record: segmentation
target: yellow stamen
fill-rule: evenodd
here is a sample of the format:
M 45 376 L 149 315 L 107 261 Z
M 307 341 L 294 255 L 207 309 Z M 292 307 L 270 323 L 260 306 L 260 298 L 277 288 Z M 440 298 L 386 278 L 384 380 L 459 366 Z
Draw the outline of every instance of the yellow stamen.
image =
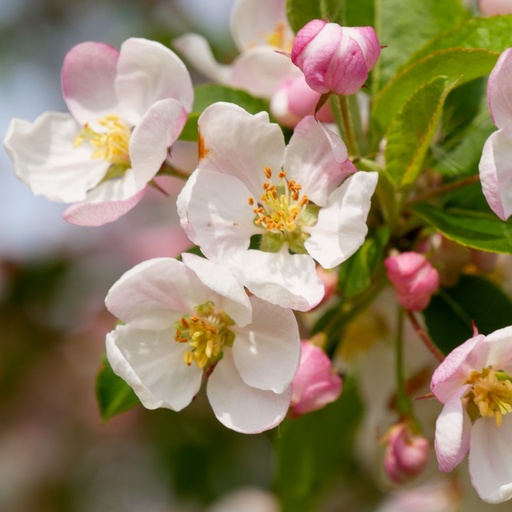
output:
M 109 115 L 97 121 L 99 125 L 106 130 L 100 132 L 93 130 L 90 125 L 86 124 L 75 139 L 73 143 L 74 147 L 78 147 L 85 143 L 89 143 L 93 148 L 90 158 L 100 158 L 112 164 L 121 164 L 130 165 L 129 152 L 129 142 L 131 134 L 131 129 L 117 116 L 113 115 Z

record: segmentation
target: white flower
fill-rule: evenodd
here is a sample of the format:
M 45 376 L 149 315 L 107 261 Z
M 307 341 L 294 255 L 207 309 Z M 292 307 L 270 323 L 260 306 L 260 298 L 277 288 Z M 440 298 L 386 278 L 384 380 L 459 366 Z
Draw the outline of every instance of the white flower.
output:
M 168 258 L 153 259 L 140 264 L 122 276 L 109 292 L 106 299 L 107 308 L 125 323 L 107 335 L 107 356 L 114 371 L 131 386 L 145 407 L 152 409 L 163 407 L 178 411 L 187 406 L 199 390 L 202 380 L 207 378 L 207 395 L 217 418 L 226 426 L 239 432 L 254 433 L 275 427 L 286 415 L 292 395 L 291 384 L 300 360 L 300 341 L 297 324 L 292 312 L 246 295 L 243 288 L 226 268 L 190 254 L 183 254 L 184 263 Z
M 42 195 L 53 201 L 75 203 L 64 212 L 64 218 L 73 224 L 98 225 L 115 220 L 138 203 L 142 197 L 146 185 L 156 174 L 167 157 L 169 148 L 178 137 L 187 119 L 187 112 L 192 109 L 193 89 L 189 74 L 181 60 L 169 49 L 158 43 L 142 39 L 129 39 L 117 50 L 106 44 L 95 42 L 85 42 L 74 47 L 66 54 L 62 70 L 62 82 L 63 92 L 70 114 L 46 112 L 33 123 L 18 119 L 11 121 L 4 143 L 13 162 L 16 175 L 37 195 Z
M 333 268 L 348 258 L 362 245 L 367 232 L 366 219 L 377 180 L 377 173 L 358 172 L 348 158 L 346 149 L 340 138 L 309 116 L 303 119 L 296 128 L 288 146 L 278 125 L 270 123 L 266 113 L 251 115 L 235 104 L 217 103 L 207 108 L 199 118 L 200 150 L 198 169 L 191 176 L 178 198 L 178 209 L 184 230 L 209 259 L 227 265 L 241 282 L 254 294 L 272 303 L 304 311 L 316 306 L 323 297 L 324 287 L 315 270 L 315 260 L 325 268 Z M 249 248 L 254 236 L 261 238 L 259 248 Z

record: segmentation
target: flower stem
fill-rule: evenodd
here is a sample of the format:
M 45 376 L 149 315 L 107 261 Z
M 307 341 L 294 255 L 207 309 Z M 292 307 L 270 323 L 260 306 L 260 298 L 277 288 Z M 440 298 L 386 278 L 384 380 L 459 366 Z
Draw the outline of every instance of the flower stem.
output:
M 343 95 L 338 95 L 338 103 L 341 115 L 341 120 L 344 137 L 348 151 L 350 157 L 359 156 L 359 151 L 354 131 L 352 126 L 350 113 L 348 101 L 347 97 Z
M 164 162 L 161 167 L 157 175 L 160 176 L 165 175 L 175 177 L 186 181 L 189 177 L 190 175 L 184 171 L 178 169 L 166 162 Z
M 420 325 L 418 320 L 413 312 L 409 310 L 406 310 L 409 319 L 413 326 L 417 334 L 423 342 L 427 348 L 434 356 L 441 363 L 445 358 L 441 351 L 435 345 L 428 335 Z

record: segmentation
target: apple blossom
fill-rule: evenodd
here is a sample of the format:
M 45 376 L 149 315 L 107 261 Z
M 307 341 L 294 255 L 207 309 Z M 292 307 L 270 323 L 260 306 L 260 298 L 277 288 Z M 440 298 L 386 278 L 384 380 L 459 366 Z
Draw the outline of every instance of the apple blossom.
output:
M 439 273 L 422 254 L 414 252 L 405 252 L 397 255 L 388 257 L 385 261 L 388 276 L 395 290 L 398 302 L 406 309 L 413 311 L 422 311 L 429 305 L 432 294 L 439 288 Z
M 498 130 L 491 134 L 485 143 L 479 165 L 480 178 L 484 195 L 491 209 L 503 220 L 508 219 L 512 214 L 512 92 L 512 47 L 501 54 L 489 78 L 487 92 L 488 106 L 493 120 Z
M 291 410 L 293 415 L 297 416 L 323 408 L 326 405 L 336 400 L 340 395 L 342 387 L 342 379 L 335 369 L 326 353 L 319 347 L 309 341 L 302 341 L 301 346 L 301 358 L 299 368 L 292 382 L 293 392 L 291 403 Z
M 146 186 L 157 173 L 168 156 L 168 150 L 178 137 L 185 123 L 193 101 L 193 87 L 187 70 L 179 58 L 169 49 L 158 43 L 142 39 L 132 38 L 124 42 L 119 51 L 109 45 L 97 42 L 85 42 L 74 47 L 66 55 L 62 70 L 62 90 L 70 114 L 46 112 L 33 123 L 18 119 L 11 121 L 4 143 L 14 165 L 14 173 L 37 195 L 42 195 L 53 201 L 73 204 L 64 213 L 64 218 L 73 224 L 98 225 L 117 219 L 140 201 Z
M 299 364 L 300 354 L 300 341 L 297 324 L 292 311 L 270 304 L 255 297 L 248 297 L 243 288 L 226 268 L 194 255 L 182 254 L 183 262 L 168 258 L 159 258 L 143 262 L 127 272 L 113 285 L 106 298 L 107 308 L 124 323 L 106 336 L 107 356 L 114 372 L 120 376 L 132 387 L 144 406 L 150 409 L 162 407 L 178 411 L 187 406 L 198 392 L 203 379 L 207 379 L 207 394 L 215 415 L 227 428 L 246 433 L 259 432 L 276 426 L 286 415 L 292 395 L 291 383 Z
M 342 27 L 335 23 L 329 23 L 317 19 L 309 22 L 297 33 L 293 45 L 291 55 L 292 62 L 303 71 L 307 84 L 314 90 L 321 94 L 332 92 L 341 95 L 351 95 L 360 90 L 368 78 L 368 74 L 375 65 L 380 55 L 381 47 L 377 36 L 373 27 Z
M 499 503 L 512 498 L 512 393 L 512 327 L 505 327 L 486 336 L 477 333 L 471 338 L 451 352 L 432 375 L 431 391 L 444 406 L 442 411 L 436 422 L 435 448 L 440 471 L 451 472 L 462 460 L 469 450 L 469 468 L 472 485 L 483 500 L 492 503 Z
M 377 181 L 377 173 L 358 172 L 348 158 L 346 148 L 339 137 L 325 128 L 311 116 L 304 118 L 296 128 L 288 146 L 278 125 L 269 122 L 267 112 L 252 115 L 234 104 L 216 103 L 207 108 L 199 118 L 200 156 L 198 167 L 191 176 L 178 198 L 178 210 L 184 230 L 208 258 L 228 266 L 240 281 L 254 294 L 272 303 L 304 311 L 318 305 L 324 294 L 324 285 L 315 273 L 315 260 L 325 268 L 333 268 L 348 258 L 363 244 L 367 231 L 366 220 Z
M 429 444 L 427 439 L 421 435 L 413 434 L 405 422 L 400 422 L 391 427 L 385 437 L 386 443 L 386 452 L 384 458 L 384 466 L 387 474 L 394 482 L 399 483 L 421 472 L 425 467 L 428 461 L 428 454 Z

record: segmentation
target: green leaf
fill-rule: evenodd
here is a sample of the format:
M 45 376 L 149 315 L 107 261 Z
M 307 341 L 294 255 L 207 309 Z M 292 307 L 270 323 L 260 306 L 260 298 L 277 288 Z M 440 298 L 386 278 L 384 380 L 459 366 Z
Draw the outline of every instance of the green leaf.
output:
M 280 425 L 276 442 L 277 464 L 277 483 L 278 493 L 281 499 L 282 512 L 307 512 L 315 510 L 321 495 L 339 475 L 344 474 L 347 478 L 351 476 L 353 459 L 352 455 L 355 430 L 362 416 L 363 406 L 353 379 L 345 379 L 343 391 L 338 400 L 322 409 L 295 419 L 287 419 Z
M 489 334 L 496 330 L 510 325 L 512 316 L 512 302 L 506 294 L 495 284 L 484 277 L 475 275 L 462 275 L 457 286 L 450 288 L 442 288 L 439 294 L 433 296 L 429 307 L 423 312 L 429 334 L 432 339 L 441 351 L 446 354 L 473 336 L 472 322 L 474 321 L 480 333 Z
M 500 55 L 496 52 L 480 49 L 449 49 L 438 51 L 414 63 L 399 73 L 376 97 L 372 114 L 372 124 L 374 131 L 374 143 L 378 141 L 399 111 L 416 90 L 435 77 L 445 76 L 447 80 L 452 81 L 459 79 L 458 86 L 490 73 Z
M 288 20 L 293 31 L 296 33 L 305 25 L 310 21 L 316 19 L 320 19 L 344 25 L 344 0 L 319 0 L 315 1 L 307 0 L 286 0 L 286 9 Z
M 104 357 L 101 368 L 97 376 L 96 383 L 96 395 L 101 417 L 104 423 L 116 415 L 126 411 L 141 403 L 130 386 L 122 379 L 114 373 L 106 357 Z
M 342 264 L 339 272 L 338 287 L 345 298 L 349 299 L 357 296 L 369 287 L 372 282 L 372 278 L 382 261 L 383 255 L 390 233 L 389 228 L 384 228 L 373 236 L 367 237 L 364 243 L 355 254 Z
M 416 180 L 422 169 L 422 165 L 440 121 L 444 102 L 448 94 L 455 86 L 456 81 L 450 81 L 444 76 L 434 78 L 415 91 L 399 113 L 393 120 L 386 135 L 387 142 L 385 152 L 387 171 L 397 185 L 404 186 L 411 184 Z
M 375 0 L 345 0 L 346 22 L 345 21 L 346 26 L 375 26 Z
M 490 209 L 487 205 L 478 183 L 476 191 L 480 196 L 471 195 L 470 187 L 466 187 L 457 194 L 452 195 L 453 200 L 446 203 L 444 207 L 435 206 L 425 203 L 421 203 L 413 206 L 412 210 L 429 224 L 433 226 L 446 237 L 464 246 L 485 251 L 512 254 L 512 220 L 505 222 L 499 219 Z M 476 197 L 475 201 L 470 201 L 469 197 Z
M 413 52 L 419 49 L 434 36 L 451 28 L 461 23 L 467 15 L 461 4 L 461 0 L 423 0 L 419 1 L 403 0 L 376 0 L 376 28 L 381 44 L 387 46 L 382 51 L 373 77 L 379 90 L 393 77 L 399 67 L 407 61 Z
M 422 48 L 413 54 L 406 64 L 407 65 L 431 55 L 432 53 L 451 48 L 478 48 L 500 53 L 512 45 L 512 15 L 484 18 L 473 18 L 465 23 L 442 34 L 433 39 Z
M 269 112 L 269 104 L 267 100 L 255 97 L 245 91 L 218 84 L 202 84 L 194 87 L 195 95 L 193 110 L 189 115 L 187 122 L 178 140 L 193 141 L 197 141 L 198 137 L 197 126 L 197 122 L 200 115 L 207 107 L 216 102 L 225 102 L 234 103 L 253 114 L 263 111 Z

